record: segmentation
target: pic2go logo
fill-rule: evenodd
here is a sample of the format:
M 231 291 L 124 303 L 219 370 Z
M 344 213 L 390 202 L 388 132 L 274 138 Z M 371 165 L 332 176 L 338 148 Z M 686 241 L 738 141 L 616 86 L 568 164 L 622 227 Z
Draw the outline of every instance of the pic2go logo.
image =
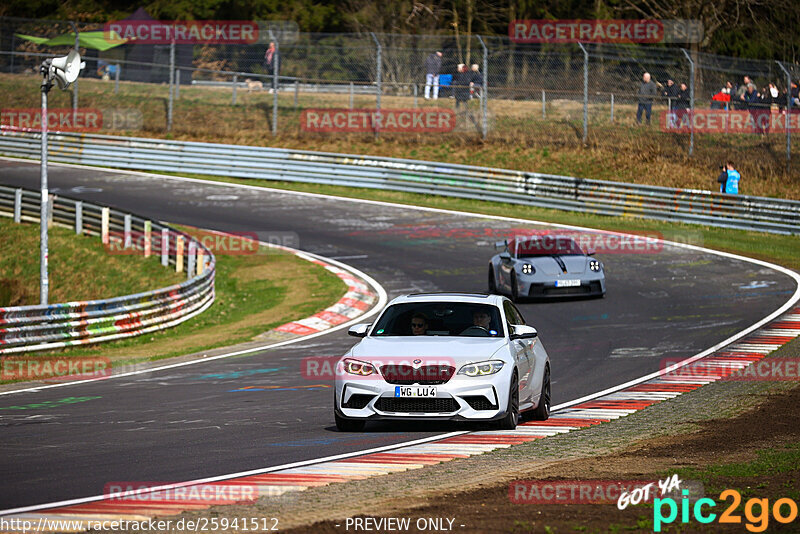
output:
M 794 501 L 788 498 L 782 498 L 775 501 L 770 509 L 769 499 L 763 498 L 751 498 L 744 505 L 744 515 L 747 521 L 744 526 L 748 531 L 757 533 L 765 531 L 769 527 L 770 514 L 778 523 L 787 524 L 793 522 L 798 516 L 798 506 Z M 709 498 L 698 499 L 693 506 L 689 503 L 688 490 L 682 490 L 682 496 L 680 509 L 681 523 L 686 524 L 690 522 L 690 511 L 698 523 L 706 524 L 714 522 L 718 515 L 709 510 L 717 506 L 717 502 Z M 654 532 L 661 532 L 663 525 L 672 524 L 677 518 L 679 510 L 678 503 L 672 498 L 656 498 L 653 503 L 654 509 L 653 514 Z M 733 500 L 719 517 L 718 522 L 722 524 L 742 524 L 742 517 L 735 512 L 743 500 L 738 490 L 729 489 L 720 493 L 719 497 L 721 501 Z

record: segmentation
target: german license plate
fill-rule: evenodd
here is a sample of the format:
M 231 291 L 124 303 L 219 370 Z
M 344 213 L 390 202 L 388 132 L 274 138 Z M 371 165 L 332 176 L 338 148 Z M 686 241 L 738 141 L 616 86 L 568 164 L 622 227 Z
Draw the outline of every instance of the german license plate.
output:
M 580 280 L 556 280 L 555 284 L 557 288 L 558 287 L 575 287 L 580 286 L 581 283 Z
M 425 398 L 436 397 L 436 387 L 420 386 L 395 386 L 395 397 L 406 397 L 419 398 L 421 397 Z

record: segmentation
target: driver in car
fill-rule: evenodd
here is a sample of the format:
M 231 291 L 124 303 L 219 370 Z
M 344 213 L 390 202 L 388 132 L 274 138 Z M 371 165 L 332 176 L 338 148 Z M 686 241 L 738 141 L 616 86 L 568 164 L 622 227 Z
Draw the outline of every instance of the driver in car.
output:
M 411 324 L 411 329 L 412 335 L 426 335 L 428 327 L 428 321 L 426 316 L 422 313 L 417 313 L 412 316 L 410 326 Z
M 473 312 L 473 326 L 477 326 L 489 330 L 490 328 L 491 318 L 487 312 L 481 310 L 477 310 Z

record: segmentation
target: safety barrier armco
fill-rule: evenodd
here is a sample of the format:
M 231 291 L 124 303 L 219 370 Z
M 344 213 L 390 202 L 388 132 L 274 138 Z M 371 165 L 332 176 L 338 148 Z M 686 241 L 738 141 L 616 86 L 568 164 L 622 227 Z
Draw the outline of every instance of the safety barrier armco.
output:
M 100 235 L 104 243 L 120 240 L 115 246 L 129 249 L 146 256 L 152 255 L 160 258 L 162 265 L 171 266 L 179 272 L 186 271 L 188 279 L 183 283 L 136 294 L 101 300 L 0 308 L 0 354 L 53 349 L 125 338 L 160 330 L 179 324 L 207 309 L 214 301 L 215 258 L 209 249 L 192 237 L 162 224 L 106 207 L 59 196 L 50 196 L 52 224 L 75 229 L 76 234 Z M 0 216 L 13 217 L 15 221 L 39 222 L 40 193 L 22 189 L 0 186 Z
M 442 163 L 379 157 L 335 154 L 285 149 L 70 133 L 58 133 L 49 135 L 51 160 L 69 163 L 154 171 L 190 173 L 243 178 L 278 180 L 382 189 L 511 203 L 604 215 L 645 218 L 785 234 L 800 234 L 800 201 L 788 200 L 603 181 L 537 173 Z M 37 159 L 40 149 L 40 134 L 3 129 L 0 139 L 0 155 Z

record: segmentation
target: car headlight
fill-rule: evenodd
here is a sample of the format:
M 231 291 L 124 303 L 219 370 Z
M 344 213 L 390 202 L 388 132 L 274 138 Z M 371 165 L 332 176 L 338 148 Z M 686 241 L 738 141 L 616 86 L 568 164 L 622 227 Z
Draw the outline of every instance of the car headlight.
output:
M 473 377 L 478 376 L 484 376 L 494 374 L 500 371 L 504 365 L 504 361 L 494 360 L 480 362 L 463 365 L 457 374 Z
M 590 260 L 589 265 L 590 270 L 597 272 L 601 270 L 601 265 L 599 261 L 595 260 Z
M 530 263 L 526 263 L 522 265 L 522 273 L 527 275 L 536 273 L 534 266 Z
M 345 371 L 349 374 L 365 376 L 376 373 L 375 367 L 369 363 L 353 359 L 345 359 L 343 363 Z

